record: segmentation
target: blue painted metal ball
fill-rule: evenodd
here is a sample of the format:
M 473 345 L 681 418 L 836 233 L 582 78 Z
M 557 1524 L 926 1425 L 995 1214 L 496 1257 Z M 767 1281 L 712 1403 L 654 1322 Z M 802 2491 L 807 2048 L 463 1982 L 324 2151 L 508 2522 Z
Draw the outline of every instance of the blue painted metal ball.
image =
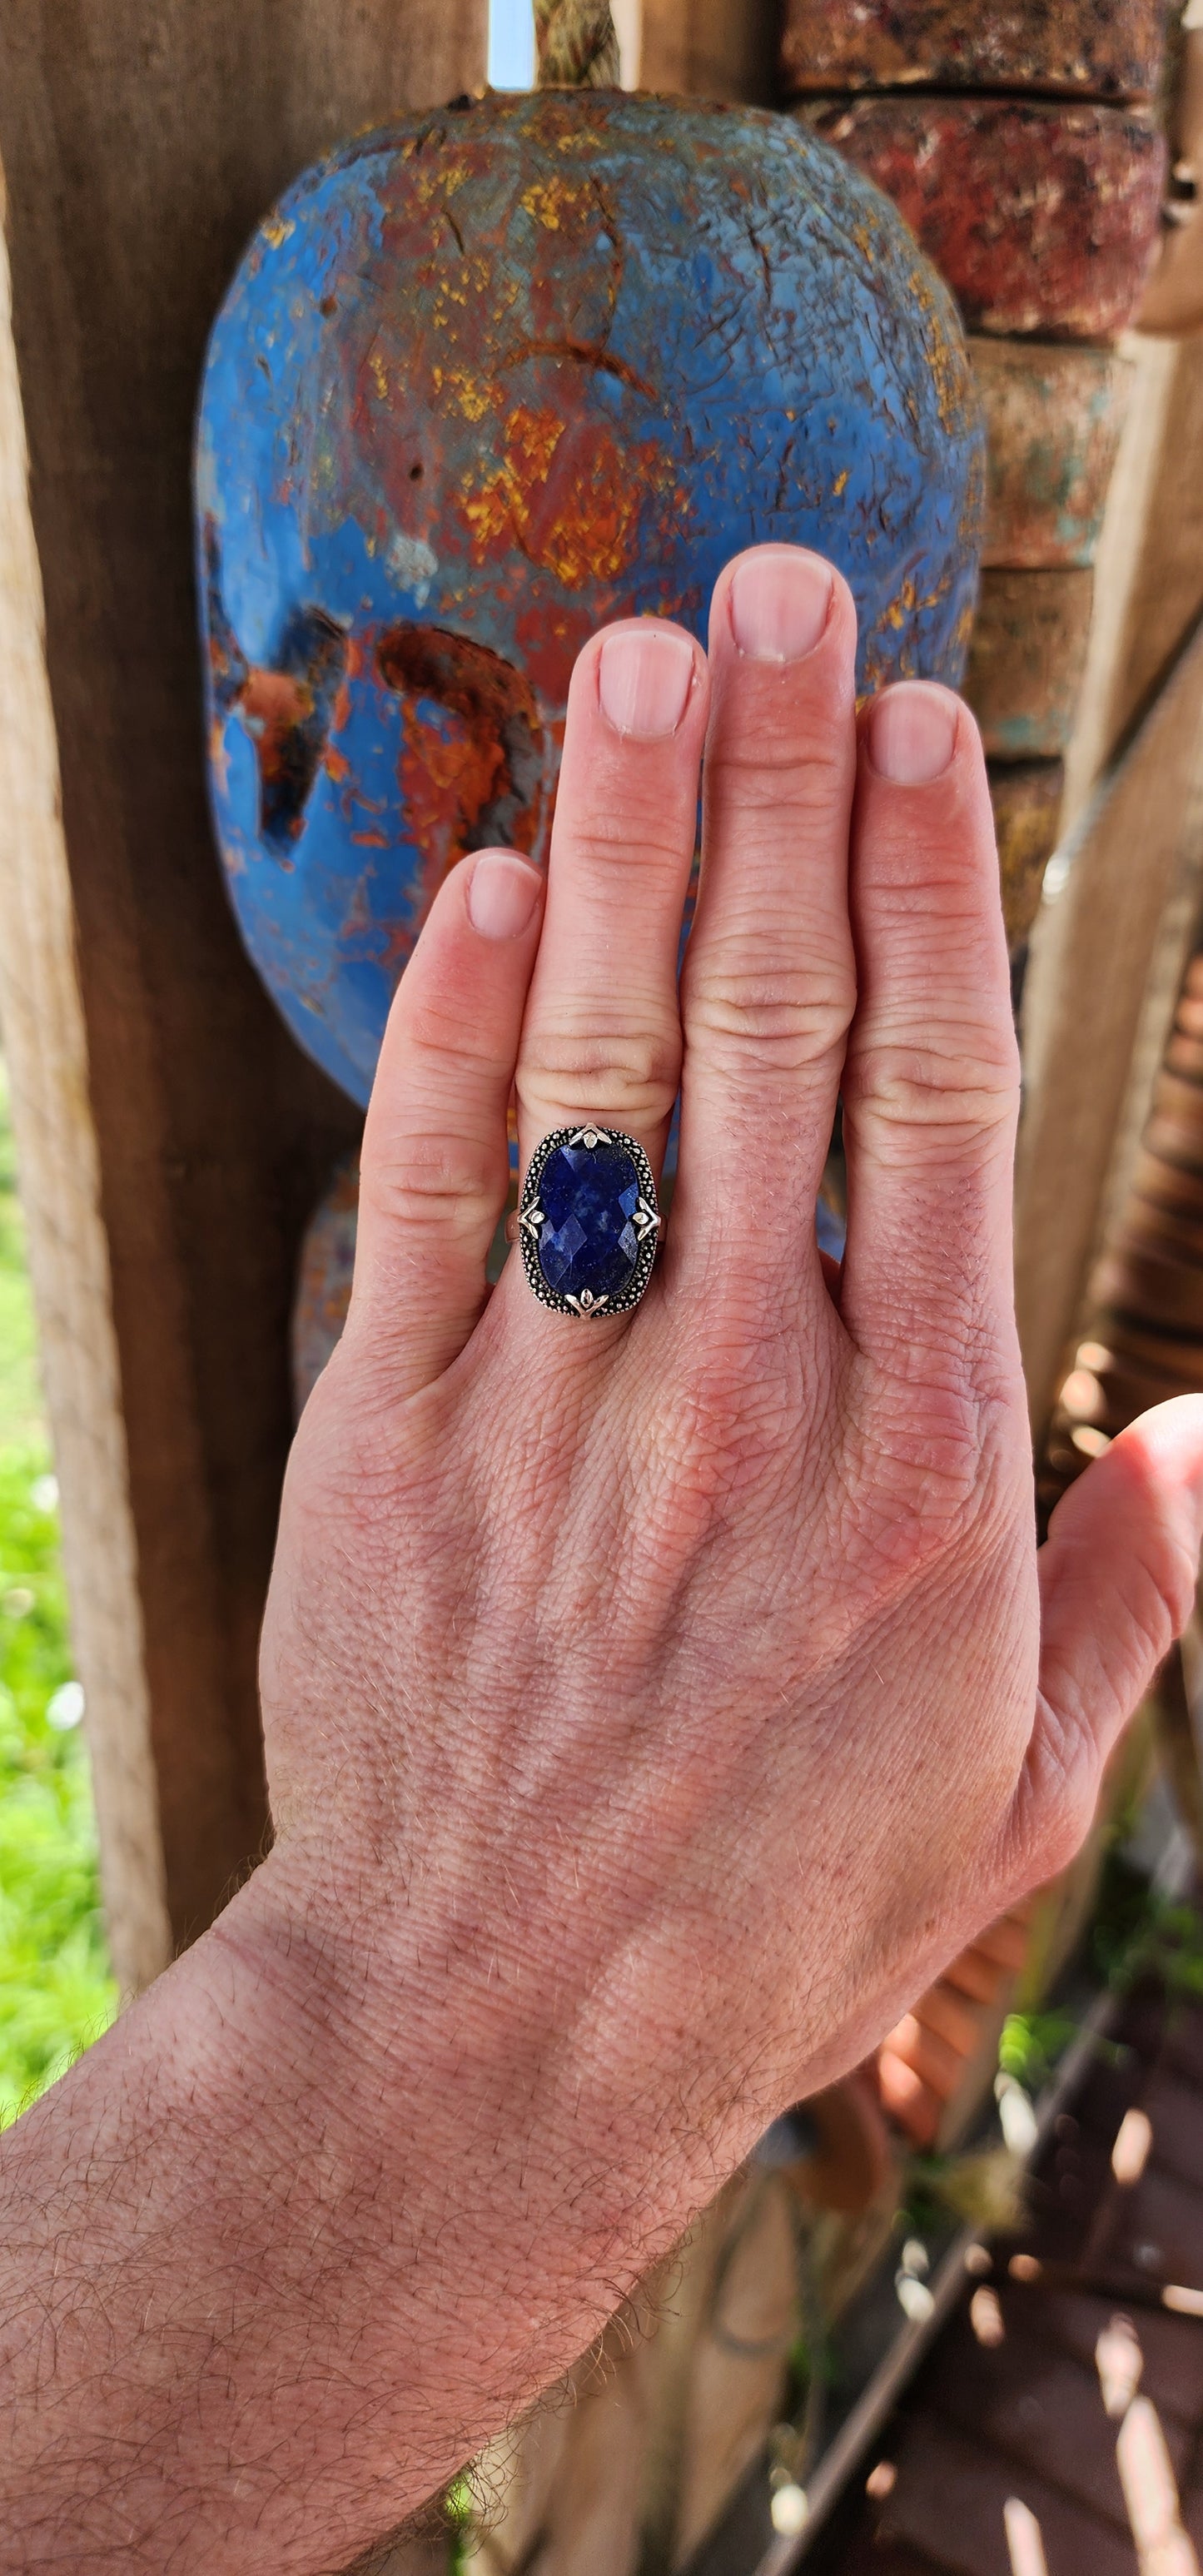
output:
M 249 954 L 301 1045 L 358 1101 L 367 1098 L 390 999 L 436 885 L 464 850 L 504 841 L 545 859 L 571 663 L 604 619 L 655 611 L 703 636 L 712 583 L 731 554 L 765 539 L 816 546 L 842 567 L 858 601 L 862 689 L 909 672 L 960 680 L 974 602 L 983 472 L 979 415 L 952 301 L 889 202 L 808 132 L 768 113 L 595 91 L 467 100 L 354 141 L 300 178 L 254 237 L 211 336 L 198 430 L 197 505 L 212 805 L 231 897 Z

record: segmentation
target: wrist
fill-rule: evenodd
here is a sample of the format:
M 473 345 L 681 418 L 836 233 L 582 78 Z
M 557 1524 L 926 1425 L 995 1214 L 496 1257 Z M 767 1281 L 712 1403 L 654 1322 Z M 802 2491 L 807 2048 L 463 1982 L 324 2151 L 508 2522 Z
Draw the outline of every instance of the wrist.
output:
M 472 1934 L 455 1908 L 372 1866 L 343 1866 L 279 1845 L 206 1937 L 231 1953 L 241 2049 L 273 2069 L 293 2145 L 310 2129 L 342 2173 L 359 2214 L 368 2265 L 384 2265 L 381 2224 L 404 2212 L 404 2244 L 394 2283 L 399 2337 L 417 2336 L 432 2370 L 439 2350 L 475 2391 L 483 2332 L 497 2356 L 499 2398 L 511 2412 L 515 2378 L 533 2395 L 574 2358 L 615 2305 L 625 2256 L 649 2235 L 648 2176 L 657 2171 L 650 2144 L 638 2145 L 631 2116 L 615 2128 L 608 2077 L 579 2039 L 582 2009 L 571 1983 L 528 1959 L 521 1929 L 507 1948 L 506 1926 Z M 680 2230 L 675 2214 L 660 2229 L 666 2246 Z M 451 2265 L 437 2250 L 454 2245 Z

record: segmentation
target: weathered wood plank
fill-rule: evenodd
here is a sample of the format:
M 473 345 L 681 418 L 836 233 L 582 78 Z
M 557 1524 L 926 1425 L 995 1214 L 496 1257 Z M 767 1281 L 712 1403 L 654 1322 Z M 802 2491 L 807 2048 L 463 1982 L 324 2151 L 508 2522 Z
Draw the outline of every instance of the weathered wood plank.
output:
M 722 100 L 767 105 L 773 102 L 779 13 L 769 0 L 717 0 L 642 0 L 640 83 L 655 92 L 680 92 Z
M 1171 220 L 1165 227 L 1138 321 L 1141 331 L 1184 336 L 1203 329 L 1203 25 L 1197 18 L 1184 34 L 1170 124 L 1173 173 Z
M 1158 233 L 1165 162 L 1164 143 L 1152 114 L 1145 110 L 988 97 L 888 95 L 808 101 L 795 110 L 891 196 L 954 291 L 971 328 L 998 334 L 1044 333 L 1058 339 L 1109 336 L 1130 321 L 1140 299 Z
M 1189 647 L 1107 790 L 1082 822 L 1062 892 L 1042 913 L 1025 1004 L 1027 1105 L 1020 1138 L 1016 1192 L 1017 1308 L 1034 1429 L 1043 1432 L 1062 1360 L 1078 1323 L 1086 1281 L 1100 1237 L 1117 1140 L 1141 1033 L 1145 991 L 1167 919 L 1180 949 L 1198 887 L 1203 744 L 1203 635 Z
M 1123 343 L 1132 367 L 1132 391 L 1097 556 L 1095 612 L 1079 714 L 1067 762 L 1066 821 L 1071 824 L 1088 798 L 1098 777 L 1141 714 L 1203 611 L 1203 397 L 1203 338 L 1176 343 L 1132 334 Z
M 285 1329 L 298 1236 L 336 1153 L 356 1132 L 352 1112 L 296 1053 L 242 956 L 219 880 L 204 796 L 191 560 L 189 461 L 195 393 L 208 322 L 249 230 L 284 183 L 328 142 L 401 104 L 419 105 L 469 86 L 484 73 L 484 0 L 363 0 L 349 13 L 315 0 L 247 9 L 241 0 L 202 0 L 166 13 L 156 0 L 74 0 L 53 9 L 11 0 L 0 12 L 0 149 L 8 174 L 15 334 L 32 465 L 33 515 L 45 591 L 47 654 L 59 754 L 129 1469 L 143 1637 L 128 1624 L 121 1653 L 146 1676 L 173 1938 L 199 1931 L 262 1846 L 265 1810 L 255 1677 L 257 1635 L 290 1423 Z M 47 1333 L 70 1238 L 36 1240 L 44 1221 L 33 1203 L 33 1263 Z M 51 1386 L 67 1527 L 81 1508 L 67 1413 Z
M 28 504 L 25 443 L 11 325 L 7 253 L 0 231 L 0 923 L 0 1019 L 10 1074 L 13 1118 L 39 1322 L 42 1381 L 54 1429 L 75 1661 L 83 1683 L 102 1850 L 105 1904 L 114 1971 L 124 1991 L 137 1991 L 167 1963 L 170 1947 L 119 1371 L 95 1129 L 90 1109 L 86 1034 L 74 953 L 74 921 L 59 798 L 58 754 L 43 652 L 41 582 Z
M 1143 100 L 1156 95 L 1164 46 L 1165 11 L 1161 0 L 1006 0 L 983 8 L 980 0 L 856 0 L 787 0 L 781 58 L 782 81 L 787 95 L 811 91 L 915 86 L 1061 93 L 1110 100 Z

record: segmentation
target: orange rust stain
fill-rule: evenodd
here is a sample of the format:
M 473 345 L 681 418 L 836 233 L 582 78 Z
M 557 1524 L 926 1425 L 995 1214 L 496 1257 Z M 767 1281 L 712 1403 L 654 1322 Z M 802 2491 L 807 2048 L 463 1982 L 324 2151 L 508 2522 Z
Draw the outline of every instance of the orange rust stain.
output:
M 443 629 L 401 626 L 381 637 L 376 656 L 382 679 L 400 696 L 402 741 L 398 770 L 409 835 L 426 856 L 429 897 L 459 856 L 493 838 L 529 851 L 537 836 L 542 795 L 539 717 L 528 680 L 492 650 Z
M 224 794 L 228 788 L 229 770 L 229 758 L 225 743 L 225 717 L 218 713 L 209 725 L 209 756 L 211 768 L 219 790 Z
M 570 216 L 585 203 L 594 204 L 592 190 L 554 174 L 546 179 L 533 180 L 523 192 L 519 202 L 546 230 L 559 231 Z
M 350 764 L 346 756 L 328 744 L 325 755 L 325 767 L 328 773 L 337 784 L 344 781 L 350 776 Z
M 252 666 L 240 697 L 245 722 L 257 745 L 260 773 L 265 787 L 277 782 L 284 774 L 294 736 L 313 714 L 314 698 L 311 688 L 302 678 Z
M 466 369 L 453 369 L 446 372 L 445 381 L 464 418 L 473 423 L 480 421 L 489 410 L 499 408 L 503 398 L 499 388 L 485 379 L 473 376 Z
M 535 411 L 519 406 L 506 421 L 502 451 L 489 465 L 470 468 L 460 502 L 477 563 L 515 548 L 570 589 L 619 576 L 628 569 L 638 546 L 642 510 L 650 493 L 662 498 L 677 489 L 675 462 L 651 442 L 621 447 L 604 422 Z

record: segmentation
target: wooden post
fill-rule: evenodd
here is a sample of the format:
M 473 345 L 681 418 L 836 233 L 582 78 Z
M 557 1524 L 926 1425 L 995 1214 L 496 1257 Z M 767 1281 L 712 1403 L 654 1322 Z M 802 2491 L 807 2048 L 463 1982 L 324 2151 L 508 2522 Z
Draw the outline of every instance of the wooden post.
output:
M 75 961 L 70 881 L 61 819 L 57 748 L 43 653 L 41 582 L 28 504 L 25 442 L 12 334 L 7 254 L 0 237 L 0 912 L 0 1005 L 40 1326 L 42 1378 L 54 1425 L 75 1658 L 83 1679 L 100 1831 L 110 1949 L 119 1985 L 133 1991 L 156 1975 L 170 1953 L 124 1426 L 95 1133 L 89 1106 L 86 1037 Z
M 1181 342 L 1131 335 L 1122 344 L 1134 371 L 1133 389 L 1102 533 L 1096 572 L 1096 607 L 1081 703 L 1068 763 L 1064 828 L 1076 819 L 1116 749 L 1146 710 L 1203 607 L 1203 480 L 1198 469 L 1203 447 L 1203 336 Z
M 1099 1241 L 1117 1135 L 1144 1118 L 1129 1109 L 1134 1062 L 1152 1071 L 1159 1061 L 1198 892 L 1203 812 L 1203 643 L 1201 634 L 1187 651 L 1105 794 L 1084 818 L 1063 889 L 1044 909 L 1035 955 L 1025 1054 L 1028 1100 L 1020 1141 L 1016 1198 L 1017 1308 L 1033 1428 L 1040 1439 Z M 1153 978 L 1161 1028 L 1147 1027 L 1146 988 L 1167 934 L 1177 956 Z
M 764 105 L 774 100 L 779 11 L 767 0 L 703 0 L 643 0 L 639 83 L 646 89 Z
M 221 885 L 205 805 L 191 557 L 189 442 L 208 324 L 248 233 L 280 188 L 327 144 L 391 111 L 448 97 L 484 77 L 486 0 L 299 0 L 69 1 L 51 11 L 4 0 L 0 10 L 0 155 L 7 174 L 15 349 L 25 416 L 84 1028 L 79 1027 L 48 726 L 38 715 L 37 604 L 27 539 L 5 631 L 7 764 L 17 763 L 22 804 L 0 860 L 1 939 L 11 988 L 41 900 L 47 976 L 27 985 L 28 1021 L 0 994 L 18 1079 L 16 1117 L 81 1670 L 91 1710 L 105 1873 L 122 1976 L 141 1982 L 165 1951 L 163 1892 L 176 1945 L 200 1931 L 262 1847 L 266 1819 L 255 1678 L 257 1638 L 290 1423 L 285 1328 L 299 1233 L 337 1152 L 355 1137 L 355 1115 L 293 1047 L 242 955 Z M 11 358 L 3 467 L 6 558 L 23 544 Z M 157 1791 L 159 1850 L 145 1762 L 148 1729 Z M 44 1139 L 62 1148 L 53 1192 Z

